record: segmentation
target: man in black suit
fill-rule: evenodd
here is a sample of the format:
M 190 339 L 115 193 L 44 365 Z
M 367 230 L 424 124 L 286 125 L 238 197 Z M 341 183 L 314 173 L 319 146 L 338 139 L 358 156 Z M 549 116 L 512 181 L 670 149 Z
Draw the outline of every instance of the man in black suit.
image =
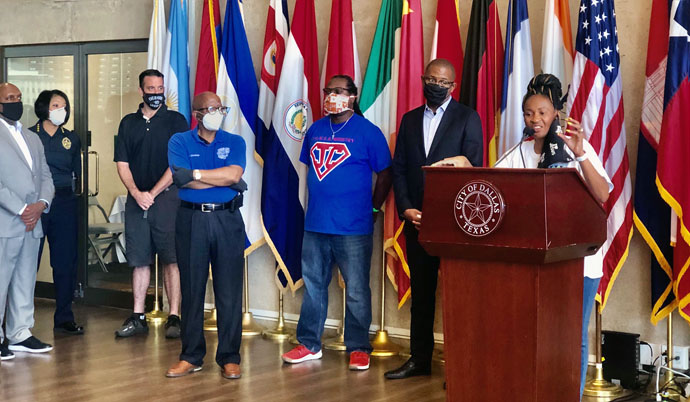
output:
M 426 104 L 406 113 L 401 120 L 392 167 L 395 198 L 399 214 L 405 222 L 404 230 L 409 267 L 412 299 L 410 340 L 411 358 L 399 368 L 385 373 L 387 379 L 400 379 L 418 375 L 429 375 L 431 370 L 431 359 L 434 345 L 433 330 L 439 258 L 426 253 L 418 241 L 418 231 L 422 222 L 422 207 L 424 183 L 423 166 L 436 165 L 471 166 L 481 166 L 483 159 L 483 138 L 480 117 L 475 111 L 455 101 L 450 95 L 456 87 L 454 66 L 446 59 L 435 59 L 428 64 L 422 77 Z

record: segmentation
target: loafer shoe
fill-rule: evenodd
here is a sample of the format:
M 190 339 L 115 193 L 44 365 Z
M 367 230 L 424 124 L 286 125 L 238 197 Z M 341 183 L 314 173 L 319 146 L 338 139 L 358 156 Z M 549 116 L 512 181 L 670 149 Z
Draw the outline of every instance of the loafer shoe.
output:
M 59 325 L 55 326 L 54 331 L 59 332 L 71 335 L 82 335 L 84 332 L 84 328 L 74 322 L 66 322 Z
M 239 364 L 229 363 L 225 364 L 221 370 L 221 374 L 224 378 L 229 379 L 239 379 L 241 376 L 241 372 Z
M 196 366 L 184 360 L 181 360 L 169 368 L 165 375 L 170 378 L 174 378 L 179 377 L 186 376 L 202 370 L 202 366 Z
M 430 375 L 431 371 L 430 365 L 422 365 L 413 361 L 410 359 L 400 367 L 394 370 L 388 371 L 384 374 L 385 378 L 390 379 L 401 379 L 408 378 L 413 376 Z

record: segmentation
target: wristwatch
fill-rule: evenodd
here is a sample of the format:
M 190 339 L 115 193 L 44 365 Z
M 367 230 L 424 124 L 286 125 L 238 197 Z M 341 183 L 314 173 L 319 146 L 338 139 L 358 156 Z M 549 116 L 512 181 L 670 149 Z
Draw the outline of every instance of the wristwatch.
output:
M 193 172 L 193 177 L 195 181 L 200 181 L 201 179 L 201 173 L 199 169 L 194 169 Z

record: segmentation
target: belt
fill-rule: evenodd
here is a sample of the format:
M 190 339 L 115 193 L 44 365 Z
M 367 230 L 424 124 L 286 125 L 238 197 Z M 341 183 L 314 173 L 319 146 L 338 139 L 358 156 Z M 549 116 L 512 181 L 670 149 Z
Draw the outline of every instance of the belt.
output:
M 223 210 L 228 210 L 231 212 L 238 210 L 242 205 L 243 198 L 242 195 L 237 195 L 234 199 L 228 202 L 224 203 L 194 203 L 182 200 L 180 202 L 180 206 L 186 208 L 194 210 L 198 210 L 206 213 Z

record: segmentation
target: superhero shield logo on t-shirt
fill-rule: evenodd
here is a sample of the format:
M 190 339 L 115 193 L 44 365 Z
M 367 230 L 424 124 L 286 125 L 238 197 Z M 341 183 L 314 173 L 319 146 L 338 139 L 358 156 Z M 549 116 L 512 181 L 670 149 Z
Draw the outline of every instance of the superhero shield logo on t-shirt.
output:
M 340 143 L 335 143 L 317 142 L 310 148 L 310 155 L 313 167 L 320 182 L 327 175 L 346 160 L 351 154 L 346 144 Z

